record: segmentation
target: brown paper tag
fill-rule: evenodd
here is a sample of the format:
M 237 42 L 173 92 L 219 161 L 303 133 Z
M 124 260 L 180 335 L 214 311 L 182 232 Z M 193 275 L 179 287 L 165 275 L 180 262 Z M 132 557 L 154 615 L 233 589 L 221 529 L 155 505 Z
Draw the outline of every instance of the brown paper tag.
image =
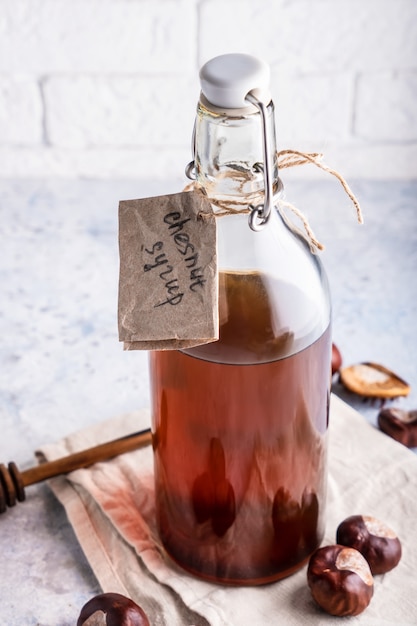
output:
M 119 323 L 119 340 L 124 342 L 124 350 L 159 350 L 185 348 L 215 341 L 218 337 L 218 294 L 216 228 L 215 219 L 210 202 L 201 192 L 192 191 L 143 199 L 123 201 L 119 202 L 119 233 L 120 267 L 118 319 Z

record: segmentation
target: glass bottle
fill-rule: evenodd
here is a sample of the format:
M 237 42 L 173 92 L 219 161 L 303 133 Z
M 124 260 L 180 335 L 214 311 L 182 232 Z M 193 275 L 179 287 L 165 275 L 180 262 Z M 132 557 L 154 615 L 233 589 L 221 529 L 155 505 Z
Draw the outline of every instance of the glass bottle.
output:
M 203 91 L 197 108 L 194 142 L 194 162 L 197 181 L 213 202 L 214 211 L 229 209 L 231 213 L 217 218 L 218 240 L 220 337 L 217 342 L 179 351 L 150 352 L 150 370 L 154 448 L 156 512 L 160 536 L 168 554 L 186 570 L 208 580 L 232 584 L 262 584 L 283 578 L 300 568 L 323 539 L 326 492 L 326 458 L 331 356 L 330 301 L 326 278 L 321 264 L 302 237 L 293 234 L 274 207 L 265 221 L 262 216 L 265 186 L 265 166 L 268 162 L 274 204 L 282 191 L 277 168 L 273 104 L 267 91 L 268 69 L 261 61 L 245 55 L 223 55 L 208 62 L 200 72 Z M 258 207 L 251 215 L 252 229 L 248 223 L 247 208 Z M 255 103 L 263 102 L 264 114 Z

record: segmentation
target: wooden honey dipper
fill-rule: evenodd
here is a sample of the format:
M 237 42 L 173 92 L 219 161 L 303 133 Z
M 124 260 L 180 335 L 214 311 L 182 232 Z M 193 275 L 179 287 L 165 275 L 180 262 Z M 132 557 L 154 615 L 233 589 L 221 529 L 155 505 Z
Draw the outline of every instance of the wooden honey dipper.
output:
M 45 462 L 21 472 L 13 461 L 7 465 L 0 464 L 0 513 L 4 513 L 8 507 L 14 507 L 17 501 L 21 502 L 25 500 L 25 487 L 35 484 L 59 475 L 66 474 L 77 469 L 88 467 L 97 462 L 107 460 L 122 454 L 150 444 L 152 440 L 150 428 L 64 457 L 50 462 Z

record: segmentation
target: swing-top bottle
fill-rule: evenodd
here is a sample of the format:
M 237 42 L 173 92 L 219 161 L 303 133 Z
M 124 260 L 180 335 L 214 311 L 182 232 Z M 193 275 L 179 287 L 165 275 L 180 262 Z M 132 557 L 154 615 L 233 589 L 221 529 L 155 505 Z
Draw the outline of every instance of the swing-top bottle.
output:
M 234 54 L 213 58 L 200 71 L 202 91 L 197 109 L 193 146 L 196 184 L 208 195 L 217 214 L 219 281 L 219 341 L 189 349 L 151 352 L 150 366 L 154 451 L 156 512 L 160 536 L 167 553 L 186 570 L 206 579 L 230 584 L 261 584 L 279 579 L 299 569 L 321 542 L 324 534 L 327 466 L 326 457 L 329 402 L 331 340 L 329 291 L 322 265 L 301 236 L 291 231 L 277 209 L 282 190 L 276 158 L 274 108 L 269 91 L 269 66 L 248 55 Z

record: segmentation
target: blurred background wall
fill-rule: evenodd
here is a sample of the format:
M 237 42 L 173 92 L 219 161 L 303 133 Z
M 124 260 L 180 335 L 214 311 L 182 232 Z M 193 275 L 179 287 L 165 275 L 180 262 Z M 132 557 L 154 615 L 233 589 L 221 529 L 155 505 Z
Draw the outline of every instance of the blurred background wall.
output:
M 248 52 L 262 57 L 271 64 L 279 147 L 323 152 L 327 162 L 351 178 L 404 179 L 417 177 L 417 0 L 0 0 L 0 177 L 133 178 L 137 179 L 182 178 L 185 164 L 190 160 L 190 142 L 196 102 L 199 94 L 198 69 L 210 57 L 230 51 Z M 299 169 L 302 176 L 310 176 L 310 165 Z

